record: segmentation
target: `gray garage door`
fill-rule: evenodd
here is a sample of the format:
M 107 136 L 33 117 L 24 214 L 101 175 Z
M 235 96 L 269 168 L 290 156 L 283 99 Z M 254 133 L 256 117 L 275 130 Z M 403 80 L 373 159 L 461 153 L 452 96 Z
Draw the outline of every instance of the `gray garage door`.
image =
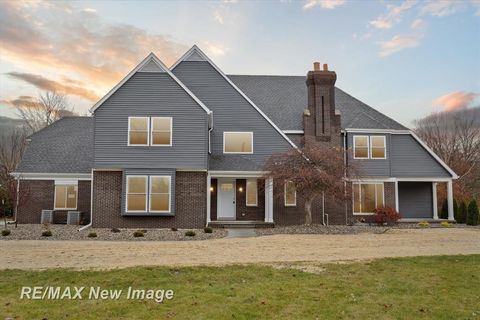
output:
M 432 189 L 432 182 L 398 182 L 399 192 L 399 211 L 403 218 L 433 218 Z

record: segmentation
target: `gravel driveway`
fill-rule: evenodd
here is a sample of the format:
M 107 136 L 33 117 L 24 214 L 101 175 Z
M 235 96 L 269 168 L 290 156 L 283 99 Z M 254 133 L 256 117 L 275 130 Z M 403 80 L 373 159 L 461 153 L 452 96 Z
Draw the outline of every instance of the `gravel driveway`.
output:
M 22 240 L 0 241 L 0 268 L 25 269 L 65 268 L 84 269 L 90 268 L 103 269 L 141 265 L 168 265 L 175 266 L 198 265 L 219 265 L 235 263 L 271 263 L 308 261 L 316 263 L 351 260 L 366 260 L 384 257 L 467 254 L 480 254 L 480 230 L 459 228 L 439 229 L 394 229 L 382 234 L 365 233 L 344 235 L 288 235 L 284 234 L 249 238 L 217 239 L 201 241 L 147 241 L 143 242 L 81 241 L 46 241 Z

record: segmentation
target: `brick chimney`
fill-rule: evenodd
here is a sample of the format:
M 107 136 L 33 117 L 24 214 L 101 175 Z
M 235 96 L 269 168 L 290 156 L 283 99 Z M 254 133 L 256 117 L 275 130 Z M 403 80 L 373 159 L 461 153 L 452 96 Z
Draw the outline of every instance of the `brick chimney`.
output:
M 341 145 L 340 126 L 340 115 L 335 112 L 335 92 L 336 72 L 328 70 L 328 65 L 324 63 L 322 71 L 319 62 L 314 62 L 313 67 L 313 71 L 308 72 L 306 81 L 308 96 L 308 108 L 304 113 L 304 132 L 306 144 L 327 142 L 336 145 Z

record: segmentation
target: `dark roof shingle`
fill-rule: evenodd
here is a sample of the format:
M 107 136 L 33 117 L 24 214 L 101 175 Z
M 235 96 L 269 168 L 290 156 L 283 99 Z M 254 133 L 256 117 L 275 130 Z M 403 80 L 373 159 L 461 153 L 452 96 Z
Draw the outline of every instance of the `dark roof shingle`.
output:
M 27 173 L 90 173 L 93 161 L 93 117 L 66 117 L 41 130 L 30 136 L 31 141 L 28 144 L 22 159 L 16 171 Z
M 253 75 L 227 75 L 278 127 L 283 130 L 303 130 L 303 112 L 307 107 L 307 89 L 304 76 L 275 76 Z M 335 94 L 336 108 L 341 114 L 342 128 L 375 129 L 384 129 L 405 130 L 407 128 L 390 118 L 355 98 L 346 93 L 339 88 L 335 88 Z

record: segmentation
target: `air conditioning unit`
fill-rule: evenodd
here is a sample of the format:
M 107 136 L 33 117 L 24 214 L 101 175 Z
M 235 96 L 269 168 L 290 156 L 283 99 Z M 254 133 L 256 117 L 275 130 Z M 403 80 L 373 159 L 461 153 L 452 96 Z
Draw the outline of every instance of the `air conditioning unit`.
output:
M 67 225 L 78 225 L 80 224 L 80 220 L 81 212 L 79 211 L 68 211 L 67 216 Z
M 44 224 L 46 223 L 51 224 L 53 223 L 53 210 L 42 210 L 41 213 L 41 223 Z

